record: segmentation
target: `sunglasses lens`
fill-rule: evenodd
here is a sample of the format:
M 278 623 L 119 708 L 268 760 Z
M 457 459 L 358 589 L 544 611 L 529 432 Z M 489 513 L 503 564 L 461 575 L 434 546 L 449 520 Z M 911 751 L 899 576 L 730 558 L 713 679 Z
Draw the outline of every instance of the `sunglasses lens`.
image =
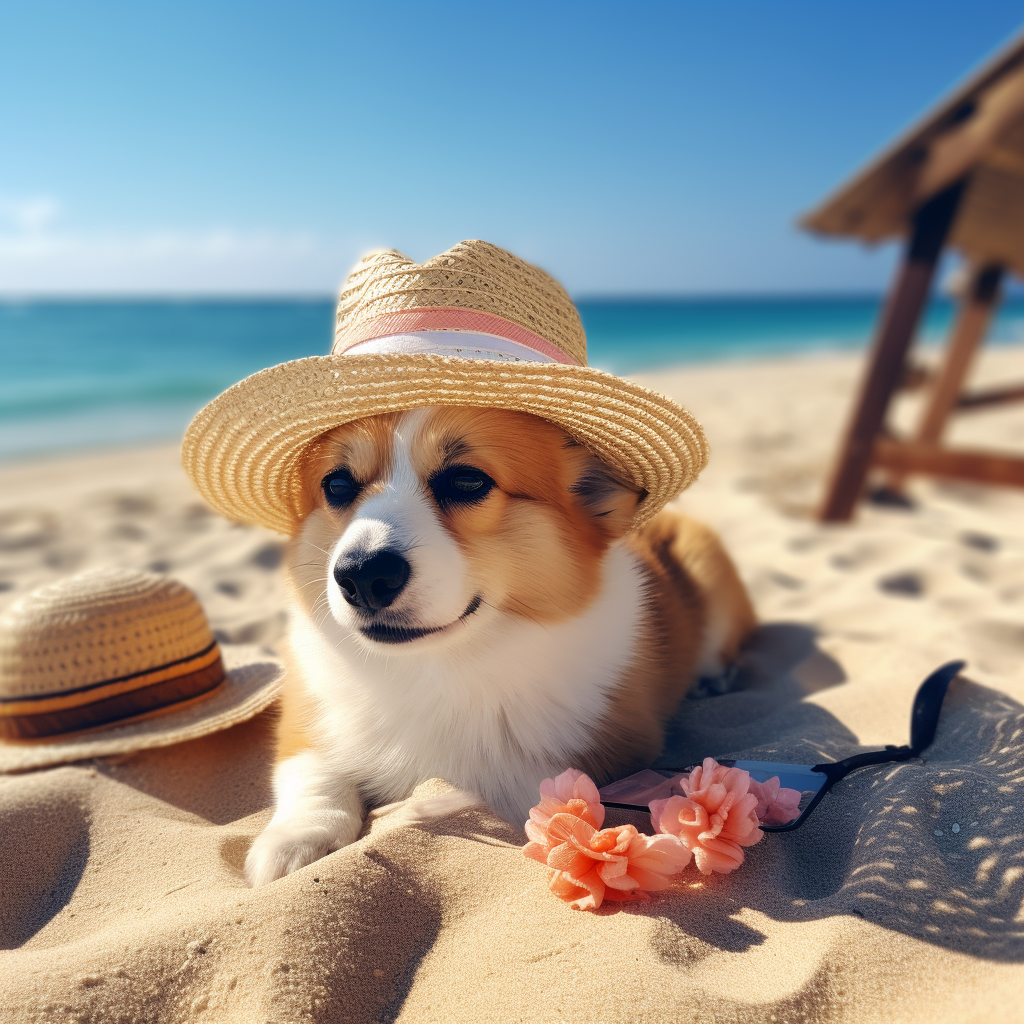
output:
M 822 773 L 813 771 L 812 766 L 781 763 L 738 761 L 724 762 L 748 772 L 753 780 L 763 784 L 773 778 L 778 778 L 782 789 L 795 790 L 800 796 L 796 814 L 787 814 L 781 817 L 777 815 L 771 819 L 771 824 L 777 827 L 790 824 L 802 817 L 811 801 L 827 784 L 827 776 Z
M 674 795 L 683 795 L 678 781 L 681 777 L 680 772 L 647 769 L 612 783 L 600 789 L 599 793 L 603 803 L 637 806 L 642 808 L 655 799 L 664 799 Z
M 778 779 L 782 790 L 795 790 L 800 796 L 795 815 L 791 813 L 793 806 L 792 801 L 780 801 L 765 822 L 775 827 L 787 825 L 800 818 L 816 794 L 826 785 L 827 777 L 823 774 L 812 770 L 812 766 L 766 762 L 721 760 L 722 767 L 736 767 L 748 772 L 754 781 L 763 784 L 774 778 Z M 642 807 L 654 800 L 684 794 L 680 784 L 681 772 L 648 769 L 612 783 L 599 791 L 603 803 Z

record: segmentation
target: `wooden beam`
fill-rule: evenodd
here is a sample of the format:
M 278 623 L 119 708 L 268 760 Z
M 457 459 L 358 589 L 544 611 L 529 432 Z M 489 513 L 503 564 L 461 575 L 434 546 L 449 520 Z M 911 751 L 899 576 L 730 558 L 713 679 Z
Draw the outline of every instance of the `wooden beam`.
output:
M 957 404 L 966 376 L 975 354 L 987 331 L 994 311 L 998 303 L 1003 270 L 1000 266 L 988 266 L 974 269 L 963 297 L 944 362 L 935 381 L 929 403 L 914 439 L 920 445 L 935 445 L 941 437 L 950 414 Z M 905 480 L 905 473 L 897 472 L 891 476 L 888 485 L 893 490 L 900 491 Z
M 989 151 L 983 160 L 986 165 L 1020 176 L 1024 176 L 1024 155 L 1004 147 L 994 146 Z
M 994 405 L 1024 401 L 1024 385 L 1019 385 L 1003 388 L 994 388 L 961 395 L 957 402 L 957 409 L 973 409 L 987 407 Z
M 916 442 L 902 442 L 880 437 L 875 446 L 874 461 L 875 465 L 902 473 L 923 473 L 934 477 L 1008 486 L 1024 486 L 1024 458 L 999 455 L 984 451 L 950 450 Z
M 929 293 L 937 262 L 954 220 L 966 183 L 962 179 L 922 205 L 914 215 L 911 236 L 880 321 L 859 395 L 839 453 L 819 516 L 823 522 L 848 521 L 860 495 L 870 466 L 875 440 L 882 426 L 894 391 L 903 379 L 905 358 Z

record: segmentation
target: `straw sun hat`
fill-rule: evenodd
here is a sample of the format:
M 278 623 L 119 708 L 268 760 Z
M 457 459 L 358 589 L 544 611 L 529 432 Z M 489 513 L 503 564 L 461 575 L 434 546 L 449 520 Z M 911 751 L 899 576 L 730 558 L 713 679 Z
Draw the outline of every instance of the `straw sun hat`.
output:
M 636 486 L 643 495 L 632 525 L 639 528 L 694 480 L 707 461 L 708 447 L 702 428 L 688 412 L 660 394 L 587 366 L 586 337 L 577 311 L 564 289 L 548 274 L 488 242 L 465 241 L 420 265 L 394 250 L 370 252 L 353 270 L 342 289 L 337 311 L 335 339 L 331 355 L 307 357 L 266 369 L 234 385 L 199 412 L 185 435 L 182 452 L 184 468 L 208 502 L 229 517 L 293 534 L 303 511 L 297 468 L 303 447 L 328 430 L 359 418 L 428 405 L 490 407 L 531 413 L 558 424 Z
M 276 698 L 284 671 L 280 663 L 254 647 L 218 646 L 196 596 L 180 582 L 148 573 L 117 569 L 97 569 L 62 580 L 25 596 L 0 616 L 0 773 L 16 772 L 84 759 L 173 744 L 215 732 L 251 718 Z

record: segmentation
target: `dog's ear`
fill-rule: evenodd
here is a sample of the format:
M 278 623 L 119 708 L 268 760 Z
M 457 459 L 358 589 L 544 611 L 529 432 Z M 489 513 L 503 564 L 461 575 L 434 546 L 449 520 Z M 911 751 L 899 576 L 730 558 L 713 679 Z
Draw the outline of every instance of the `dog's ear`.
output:
M 637 507 L 646 493 L 600 460 L 581 443 L 573 441 L 569 443 L 573 472 L 573 482 L 570 486 L 570 490 L 583 510 L 610 540 L 618 539 L 627 533 Z

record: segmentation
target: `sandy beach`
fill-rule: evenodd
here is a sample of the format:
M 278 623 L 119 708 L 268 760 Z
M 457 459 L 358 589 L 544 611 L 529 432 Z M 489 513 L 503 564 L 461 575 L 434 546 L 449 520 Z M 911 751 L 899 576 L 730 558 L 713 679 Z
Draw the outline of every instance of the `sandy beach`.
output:
M 262 891 L 247 890 L 238 870 L 248 844 L 268 818 L 269 716 L 183 747 L 0 780 L 0 1001 L 16 1020 L 492 1020 L 915 1021 L 1019 1019 L 1024 945 L 1024 491 L 912 480 L 908 508 L 863 503 L 852 526 L 820 526 L 812 518 L 861 370 L 860 356 L 824 354 L 750 363 L 698 366 L 636 376 L 690 408 L 704 425 L 713 448 L 710 465 L 680 505 L 719 530 L 748 585 L 763 625 L 731 690 L 687 701 L 673 756 L 733 755 L 813 762 L 905 740 L 914 689 L 931 669 L 954 657 L 967 661 L 966 679 L 953 685 L 933 753 L 920 764 L 864 772 L 842 783 L 800 834 L 766 837 L 735 875 L 688 879 L 671 892 L 622 911 L 574 915 L 547 893 L 540 868 L 518 856 L 519 836 L 481 809 L 419 829 L 402 827 L 402 808 L 377 816 L 359 843 Z M 178 465 L 176 444 L 0 465 L 0 608 L 41 584 L 91 566 L 115 564 L 174 574 L 197 592 L 220 640 L 275 646 L 285 628 L 278 535 L 229 523 L 203 506 Z M 1024 406 L 961 415 L 949 435 L 954 443 L 1024 451 Z M 975 375 L 979 383 L 1024 380 L 1024 346 L 986 350 Z M 895 418 L 905 428 L 914 422 L 922 396 L 902 397 Z
M 916 506 L 911 510 L 862 504 L 853 526 L 822 527 L 812 519 L 860 371 L 857 356 L 822 354 L 750 363 L 698 366 L 635 376 L 638 381 L 684 403 L 702 421 L 712 445 L 712 460 L 697 484 L 680 498 L 680 507 L 714 526 L 725 538 L 765 622 L 794 621 L 814 628 L 829 652 L 870 662 L 878 644 L 922 654 L 922 668 L 947 656 L 966 657 L 977 680 L 1008 687 L 1021 682 L 1024 633 L 1024 494 L 1013 490 L 911 480 L 907 493 Z M 281 536 L 261 529 L 230 523 L 206 508 L 181 471 L 175 443 L 157 446 L 0 464 L 0 609 L 37 586 L 85 568 L 110 564 L 172 573 L 199 594 L 218 636 L 228 642 L 273 645 L 282 634 L 284 619 L 278 567 Z M 953 424 L 951 442 L 1013 451 L 1024 447 L 1024 410 L 1012 406 L 1000 411 L 963 414 Z M 1000 348 L 987 351 L 976 374 L 979 384 L 1024 378 L 1024 349 Z M 897 424 L 907 428 L 915 422 L 922 397 L 912 392 L 897 406 Z

